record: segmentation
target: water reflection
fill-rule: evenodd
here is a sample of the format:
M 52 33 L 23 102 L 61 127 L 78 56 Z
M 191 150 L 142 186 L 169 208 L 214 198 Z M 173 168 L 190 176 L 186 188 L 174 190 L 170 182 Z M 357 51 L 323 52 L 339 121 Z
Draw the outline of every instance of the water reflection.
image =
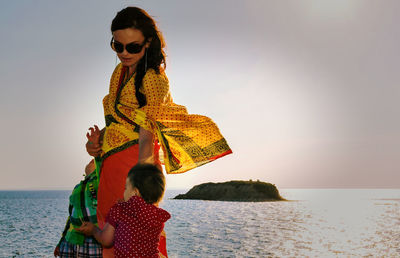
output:
M 213 255 L 228 257 L 237 256 L 262 256 L 283 257 L 306 256 L 310 257 L 371 256 L 400 257 L 400 251 L 398 247 L 400 232 L 400 201 L 396 200 L 400 198 L 400 190 L 368 190 L 324 189 L 308 190 L 282 190 L 282 197 L 296 201 L 284 202 L 258 203 L 215 202 L 207 201 L 171 200 L 164 204 L 165 208 L 175 212 L 172 220 L 167 227 L 169 248 L 172 255 L 181 256 L 189 255 L 198 257 Z M 183 239 L 193 239 L 194 245 L 185 245 Z

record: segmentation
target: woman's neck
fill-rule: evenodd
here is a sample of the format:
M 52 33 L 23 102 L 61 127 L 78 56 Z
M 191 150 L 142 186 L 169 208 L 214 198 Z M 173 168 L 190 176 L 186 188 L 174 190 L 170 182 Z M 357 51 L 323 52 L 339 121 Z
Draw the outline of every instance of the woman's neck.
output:
M 136 64 L 135 66 L 132 66 L 128 67 L 128 75 L 129 77 L 133 75 L 132 74 L 135 72 L 136 68 Z

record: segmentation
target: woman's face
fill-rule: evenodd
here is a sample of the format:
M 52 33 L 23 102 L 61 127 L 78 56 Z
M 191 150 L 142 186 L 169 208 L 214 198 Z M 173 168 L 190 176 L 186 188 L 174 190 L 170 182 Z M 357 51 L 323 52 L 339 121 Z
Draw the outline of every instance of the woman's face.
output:
M 147 42 L 140 52 L 136 54 L 132 54 L 128 52 L 125 48 L 126 44 L 134 43 L 142 45 L 144 43 L 145 39 L 142 32 L 140 30 L 133 28 L 129 28 L 125 29 L 117 30 L 112 33 L 115 41 L 116 41 L 124 45 L 124 50 L 120 53 L 116 53 L 121 62 L 123 66 L 129 67 L 134 71 L 138 63 L 145 53 L 145 48 L 148 48 L 151 43 Z

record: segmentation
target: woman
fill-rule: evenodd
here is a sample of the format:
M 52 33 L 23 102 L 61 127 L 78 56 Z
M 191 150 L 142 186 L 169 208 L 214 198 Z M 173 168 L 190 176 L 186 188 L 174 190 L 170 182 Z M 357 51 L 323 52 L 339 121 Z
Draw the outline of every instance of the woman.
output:
M 86 147 L 89 154 L 95 157 L 101 156 L 102 161 L 100 181 L 98 193 L 98 221 L 101 228 L 104 224 L 105 217 L 113 204 L 123 196 L 125 181 L 128 172 L 136 163 L 153 163 L 160 166 L 159 151 L 161 145 L 163 161 L 167 173 L 181 173 L 214 160 L 232 152 L 211 118 L 198 115 L 189 115 L 185 107 L 173 103 L 169 90 L 169 82 L 164 72 L 165 66 L 164 40 L 154 21 L 144 10 L 134 7 L 127 7 L 119 12 L 112 22 L 111 29 L 112 33 L 111 46 L 116 53 L 121 62 L 115 69 L 111 78 L 109 93 L 103 100 L 106 127 L 102 130 L 103 138 L 100 144 L 88 141 Z M 165 237 L 161 237 L 160 252 L 166 257 Z M 106 258 L 109 252 L 105 248 L 103 254 Z

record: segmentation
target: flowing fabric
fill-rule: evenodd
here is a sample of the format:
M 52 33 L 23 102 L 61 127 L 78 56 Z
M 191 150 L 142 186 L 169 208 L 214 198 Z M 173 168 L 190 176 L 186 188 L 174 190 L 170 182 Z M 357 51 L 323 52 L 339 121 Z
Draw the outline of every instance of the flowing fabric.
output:
M 152 69 L 148 70 L 143 80 L 143 85 L 141 92 L 146 96 L 147 104 L 140 109 L 137 99 L 131 96 L 135 96 L 134 77 L 125 84 L 121 82 L 127 69 L 119 63 L 114 72 L 110 84 L 110 93 L 104 98 L 103 103 L 106 118 L 113 128 L 109 128 L 106 132 L 103 149 L 106 153 L 133 143 L 138 137 L 138 125 L 152 132 L 156 137 L 161 146 L 163 154 L 163 161 L 167 173 L 182 173 L 226 155 L 232 152 L 215 123 L 209 117 L 198 115 L 188 114 L 186 108 L 173 102 L 169 89 L 169 81 L 162 70 L 159 75 Z
M 123 79 L 127 69 L 120 64 L 115 69 L 111 78 L 109 93 L 103 100 L 103 104 L 106 124 L 102 147 L 103 153 L 102 157 L 103 161 L 101 172 L 98 199 L 98 209 L 97 213 L 99 225 L 103 227 L 105 218 L 109 210 L 123 195 L 127 173 L 137 163 L 139 148 L 138 144 L 140 127 L 152 132 L 155 136 L 154 161 L 160 163 L 159 156 L 160 145 L 162 150 L 161 161 L 164 165 L 167 173 L 182 173 L 228 154 L 233 153 L 220 133 L 218 128 L 209 117 L 188 114 L 184 106 L 176 105 L 173 101 L 169 89 L 169 82 L 163 71 L 156 73 L 153 69 L 149 69 L 144 76 L 141 91 L 146 97 L 147 104 L 141 109 L 135 96 L 134 75 L 124 83 Z M 167 257 L 165 232 L 161 234 L 159 247 L 160 257 Z M 103 257 L 113 257 L 112 250 L 104 248 Z

